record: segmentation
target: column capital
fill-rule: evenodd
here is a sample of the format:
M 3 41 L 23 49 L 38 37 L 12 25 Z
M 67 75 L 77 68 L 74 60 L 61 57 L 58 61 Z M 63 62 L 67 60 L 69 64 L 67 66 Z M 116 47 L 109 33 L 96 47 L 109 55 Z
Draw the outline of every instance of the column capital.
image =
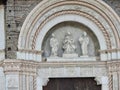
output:
M 106 63 L 108 64 L 107 65 L 109 73 L 116 72 L 120 72 L 120 61 L 110 61 Z
M 32 61 L 21 60 L 17 60 L 9 59 L 10 60 L 6 59 L 8 60 L 4 60 L 2 64 L 2 66 L 4 70 L 5 74 L 16 73 L 23 74 L 36 75 L 37 70 L 37 66 L 38 66 L 36 62 Z

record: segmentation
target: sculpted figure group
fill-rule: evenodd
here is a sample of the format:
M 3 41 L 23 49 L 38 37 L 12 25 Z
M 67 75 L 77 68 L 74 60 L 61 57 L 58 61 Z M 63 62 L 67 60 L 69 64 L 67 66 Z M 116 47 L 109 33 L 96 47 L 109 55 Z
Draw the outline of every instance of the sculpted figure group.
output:
M 63 47 L 62 47 L 64 51 L 63 53 L 66 54 L 74 54 L 77 48 L 75 44 L 74 40 L 71 33 L 69 32 L 67 32 L 63 41 Z M 82 32 L 84 33 L 80 36 L 79 40 L 78 40 L 81 45 L 82 52 L 82 56 L 87 56 L 88 54 L 88 50 L 89 38 L 86 32 Z M 57 56 L 59 45 L 58 41 L 54 34 L 52 34 L 52 36 L 50 40 L 51 54 L 51 56 Z
M 63 42 L 63 45 L 64 53 L 69 54 L 71 54 L 75 52 L 76 47 L 73 39 L 70 32 L 68 32 L 65 36 L 65 38 Z

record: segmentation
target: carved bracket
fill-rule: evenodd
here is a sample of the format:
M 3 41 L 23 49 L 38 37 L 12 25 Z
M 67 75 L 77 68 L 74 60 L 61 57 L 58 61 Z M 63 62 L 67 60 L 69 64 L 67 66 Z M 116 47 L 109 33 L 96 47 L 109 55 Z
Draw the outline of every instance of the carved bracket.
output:
M 97 85 L 101 85 L 102 83 L 101 77 L 97 77 L 94 79 L 97 83 Z
M 43 78 L 42 81 L 42 85 L 45 86 L 48 84 L 49 80 L 49 78 Z

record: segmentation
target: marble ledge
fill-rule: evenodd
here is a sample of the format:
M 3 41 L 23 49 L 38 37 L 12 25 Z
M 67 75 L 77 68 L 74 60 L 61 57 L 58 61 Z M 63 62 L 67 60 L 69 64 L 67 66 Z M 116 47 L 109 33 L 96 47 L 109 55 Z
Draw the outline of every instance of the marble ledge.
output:
M 67 62 L 69 61 L 64 62 L 66 61 L 62 62 L 54 62 L 56 61 L 50 62 L 43 62 L 28 60 L 24 60 L 10 59 L 6 59 L 2 61 L 0 61 L 0 66 L 12 65 L 16 64 L 14 65 L 18 64 L 17 65 L 23 64 L 21 65 L 32 66 L 30 67 L 34 66 L 36 68 L 43 68 L 47 67 L 45 68 L 50 67 L 77 67 L 75 66 L 82 67 L 86 66 L 89 67 L 89 66 L 92 67 L 90 66 L 95 67 L 100 67 L 98 66 L 103 67 L 104 67 L 110 64 L 120 64 L 120 60 L 114 61 L 73 61 Z
M 15 64 L 19 65 L 23 64 L 21 65 L 31 66 L 32 67 L 33 66 L 37 68 L 42 68 L 47 67 L 45 68 L 50 67 L 72 67 L 79 66 L 77 67 L 84 66 L 96 66 L 94 67 L 98 66 L 96 67 L 101 66 L 99 67 L 104 66 L 108 65 L 107 64 L 107 62 L 105 61 L 76 61 L 64 62 L 66 61 L 62 62 L 54 62 L 56 61 L 52 62 L 42 62 L 27 60 L 17 60 L 13 59 L 15 60 L 11 59 L 7 59 L 3 61 L 3 65 L 2 66 L 6 65 L 4 66 L 9 65 L 15 65 L 13 64 L 17 65 Z

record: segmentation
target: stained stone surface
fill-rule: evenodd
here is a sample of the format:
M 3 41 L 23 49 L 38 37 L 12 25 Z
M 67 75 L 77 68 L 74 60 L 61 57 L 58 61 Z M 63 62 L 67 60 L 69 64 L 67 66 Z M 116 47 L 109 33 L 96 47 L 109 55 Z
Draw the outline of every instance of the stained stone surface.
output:
M 104 1 L 111 7 L 115 10 L 115 11 L 120 17 L 120 0 L 102 0 Z

